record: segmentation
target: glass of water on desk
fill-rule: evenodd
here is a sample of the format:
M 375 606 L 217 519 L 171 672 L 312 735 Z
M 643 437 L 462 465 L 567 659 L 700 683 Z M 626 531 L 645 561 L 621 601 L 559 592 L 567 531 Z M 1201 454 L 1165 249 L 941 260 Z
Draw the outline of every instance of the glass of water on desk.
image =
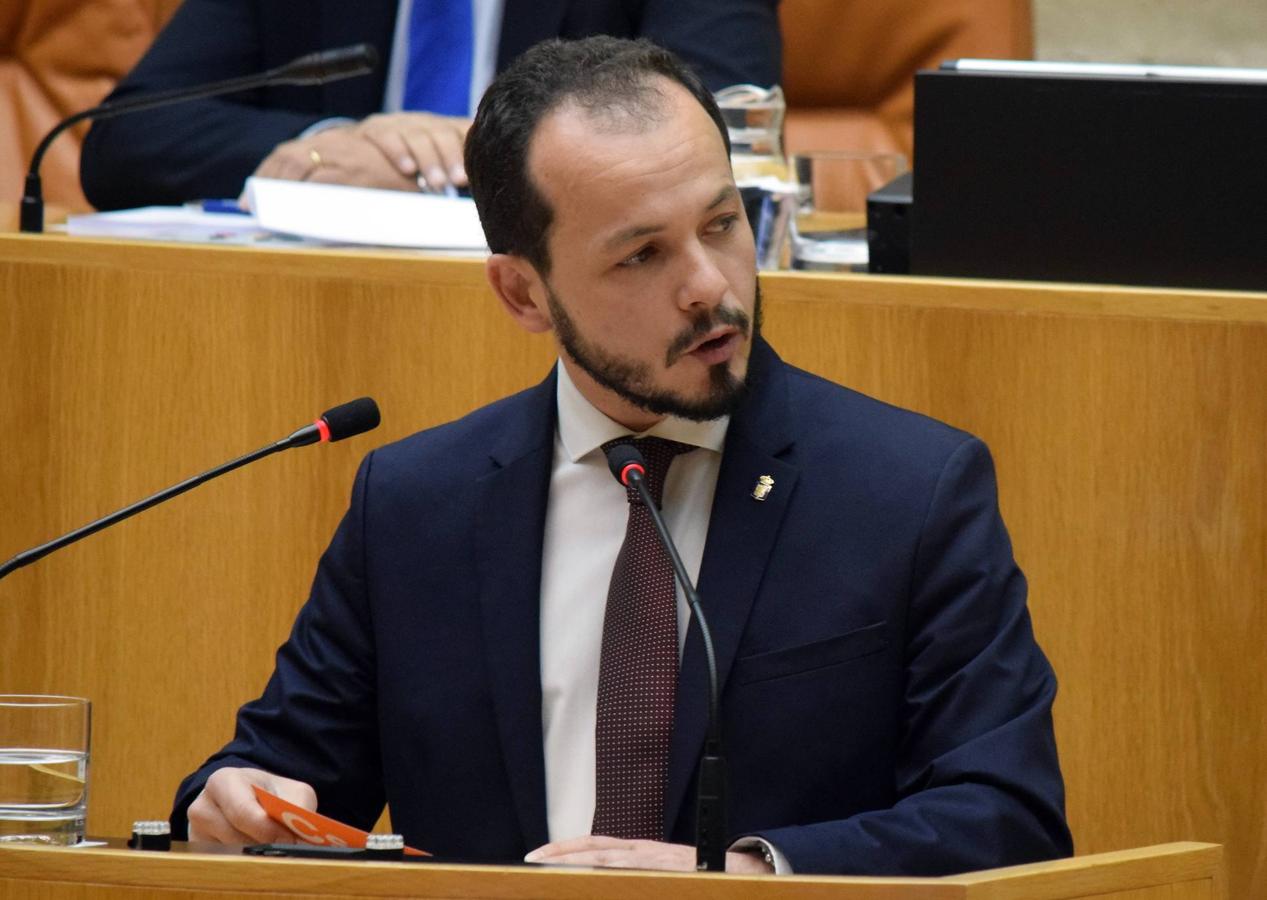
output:
M 0 694 L 0 842 L 27 842 L 68 845 L 80 842 L 84 836 L 87 795 L 91 708 L 87 699 L 62 696 Z
M 868 251 L 866 213 L 867 195 L 907 171 L 907 160 L 901 153 L 863 153 L 823 151 L 794 155 L 791 160 L 792 173 L 797 186 L 797 211 L 789 227 L 790 263 L 792 269 L 820 271 L 868 271 Z

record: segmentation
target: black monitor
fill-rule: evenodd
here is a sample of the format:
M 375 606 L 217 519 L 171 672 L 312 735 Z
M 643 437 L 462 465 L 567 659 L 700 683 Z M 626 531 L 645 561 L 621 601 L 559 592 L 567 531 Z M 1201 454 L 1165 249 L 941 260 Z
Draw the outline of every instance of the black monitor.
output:
M 916 76 L 914 196 L 911 227 L 911 272 L 922 275 L 1053 280 L 1161 286 L 1267 290 L 1267 71 L 991 63 L 957 62 Z

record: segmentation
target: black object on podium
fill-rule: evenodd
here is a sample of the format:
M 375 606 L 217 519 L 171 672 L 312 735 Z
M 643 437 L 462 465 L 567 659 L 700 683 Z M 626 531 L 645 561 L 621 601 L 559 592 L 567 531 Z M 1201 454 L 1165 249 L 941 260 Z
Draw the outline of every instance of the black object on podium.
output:
M 999 63 L 1011 71 L 983 71 L 980 61 L 961 61 L 916 76 L 914 193 L 911 272 L 920 275 L 1050 280 L 1216 289 L 1267 289 L 1267 166 L 1263 165 L 1264 112 L 1267 107 L 1267 71 L 1066 65 L 1053 72 L 1046 63 Z

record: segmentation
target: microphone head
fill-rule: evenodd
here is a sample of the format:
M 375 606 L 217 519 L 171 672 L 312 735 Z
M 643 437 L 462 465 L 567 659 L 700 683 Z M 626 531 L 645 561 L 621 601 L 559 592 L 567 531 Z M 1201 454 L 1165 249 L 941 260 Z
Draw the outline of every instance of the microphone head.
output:
M 322 414 L 321 419 L 327 427 L 329 434 L 328 441 L 333 442 L 357 435 L 375 428 L 380 424 L 380 411 L 375 401 L 369 397 L 363 397 L 335 407 Z
M 624 486 L 629 487 L 631 473 L 636 471 L 640 477 L 645 477 L 645 459 L 637 447 L 630 443 L 623 443 L 610 446 L 605 452 L 610 469 L 615 478 Z
M 379 55 L 375 47 L 365 43 L 306 54 L 275 70 L 274 75 L 277 82 L 305 85 L 321 84 L 331 81 L 370 73 L 378 67 Z

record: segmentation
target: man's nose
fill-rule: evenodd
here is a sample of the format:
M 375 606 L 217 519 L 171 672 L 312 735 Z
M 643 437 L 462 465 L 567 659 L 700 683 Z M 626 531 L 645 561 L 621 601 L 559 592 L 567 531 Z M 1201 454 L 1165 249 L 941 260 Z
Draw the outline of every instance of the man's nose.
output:
M 721 304 L 730 288 L 729 282 L 719 266 L 716 257 L 704 246 L 696 240 L 688 249 L 683 260 L 684 269 L 678 293 L 678 302 L 681 308 L 702 307 L 712 308 Z

